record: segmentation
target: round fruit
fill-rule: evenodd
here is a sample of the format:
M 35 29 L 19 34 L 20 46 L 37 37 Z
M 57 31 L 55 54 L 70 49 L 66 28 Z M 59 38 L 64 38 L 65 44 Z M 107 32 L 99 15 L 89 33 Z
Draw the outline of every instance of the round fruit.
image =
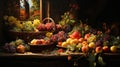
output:
M 117 47 L 115 46 L 111 46 L 110 49 L 110 51 L 115 53 L 116 51 L 117 53 Z
M 81 44 L 84 40 L 85 39 L 81 37 L 80 39 L 79 37 L 79 41 Z
M 84 39 L 87 40 L 91 35 L 92 34 L 89 33 L 85 34 Z
M 74 39 L 70 41 L 70 44 L 78 44 L 78 39 Z
M 88 45 L 84 46 L 82 46 L 82 52 L 86 53 L 87 51 L 88 53 L 89 49 Z
M 69 43 L 74 39 L 70 38 L 69 38 L 65 41 L 68 43 Z
M 63 45 L 61 46 L 66 48 L 68 44 L 67 42 L 63 42 L 62 44 Z
M 88 46 L 90 47 L 88 48 L 95 48 L 95 43 L 94 42 L 90 42 Z
M 81 37 L 81 33 L 79 31 L 75 31 L 69 36 L 74 39 L 79 39 Z
M 18 45 L 17 48 L 17 52 L 22 53 L 26 52 L 25 51 L 25 46 L 21 44 L 22 45 Z
M 102 51 L 102 47 L 101 46 L 97 46 L 95 49 L 96 54 L 97 53 L 101 53 Z
M 83 41 L 82 44 L 82 46 L 84 46 L 88 45 L 88 42 L 87 41 Z
M 109 47 L 108 46 L 104 46 L 102 47 L 103 51 L 104 52 L 109 52 Z

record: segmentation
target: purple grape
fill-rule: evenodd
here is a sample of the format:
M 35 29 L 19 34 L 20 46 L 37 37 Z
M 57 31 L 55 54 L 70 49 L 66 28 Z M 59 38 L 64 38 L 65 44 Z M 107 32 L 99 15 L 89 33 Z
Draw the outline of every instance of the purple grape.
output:
M 103 41 L 106 41 L 110 39 L 110 35 L 106 34 L 105 33 L 102 37 Z
M 104 43 L 100 40 L 98 40 L 95 42 L 96 46 L 102 46 L 103 44 Z
M 3 49 L 5 52 L 14 53 L 16 52 L 16 47 L 8 43 L 5 43 L 4 47 L 3 45 Z
M 51 41 L 55 42 L 58 41 L 58 36 L 59 35 L 56 34 L 52 35 L 51 40 Z

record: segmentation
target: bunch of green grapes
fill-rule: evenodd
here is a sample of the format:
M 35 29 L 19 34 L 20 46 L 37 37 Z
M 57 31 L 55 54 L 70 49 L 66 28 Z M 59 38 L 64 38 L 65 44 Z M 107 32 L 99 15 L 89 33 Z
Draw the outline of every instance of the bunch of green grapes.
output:
M 23 29 L 22 30 L 22 31 L 29 32 L 36 30 L 35 29 L 34 25 L 33 25 L 32 21 L 24 21 L 26 22 L 22 22 Z
M 21 31 L 21 30 L 23 27 L 20 21 L 20 19 L 19 21 L 16 17 L 12 16 L 4 16 L 5 24 L 9 26 L 10 28 L 8 29 L 15 31 Z
M 40 20 L 38 19 L 34 19 L 33 22 L 34 27 L 38 27 L 40 23 Z

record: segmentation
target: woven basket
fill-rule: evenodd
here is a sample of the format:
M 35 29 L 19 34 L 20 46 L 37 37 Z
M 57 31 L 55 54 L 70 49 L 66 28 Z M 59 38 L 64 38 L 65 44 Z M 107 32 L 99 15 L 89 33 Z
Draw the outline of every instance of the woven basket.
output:
M 42 38 L 42 36 L 44 36 L 46 32 L 44 31 L 40 32 L 42 31 L 38 32 L 21 32 L 9 31 L 8 37 L 12 40 L 18 39 L 22 39 L 26 42 L 30 42 L 32 39 L 37 38 Z

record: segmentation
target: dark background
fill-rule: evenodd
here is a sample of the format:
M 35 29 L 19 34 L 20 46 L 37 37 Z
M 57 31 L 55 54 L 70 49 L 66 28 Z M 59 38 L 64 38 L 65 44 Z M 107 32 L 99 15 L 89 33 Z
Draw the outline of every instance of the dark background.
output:
M 113 23 L 118 25 L 117 29 L 118 28 L 119 29 L 120 16 L 120 12 L 119 8 L 120 4 L 119 4 L 118 0 L 50 0 L 51 5 L 50 14 L 51 18 L 53 18 L 56 22 L 60 20 L 61 16 L 62 15 L 71 8 L 68 6 L 73 3 L 74 3 L 78 4 L 80 8 L 77 12 L 77 18 L 78 18 L 84 21 L 84 20 L 88 19 L 88 22 L 85 22 L 88 24 L 96 28 L 96 27 L 100 27 L 103 22 L 105 22 L 109 25 L 112 25 Z M 7 13 L 9 13 L 5 10 L 7 9 L 7 5 L 8 3 L 10 4 L 11 2 L 7 2 L 10 0 L 2 0 L 4 1 L 0 2 L 0 43 L 4 42 L 6 38 L 4 37 L 8 34 L 4 33 L 4 27 L 3 16 Z M 45 10 L 43 16 L 45 19 L 46 15 Z M 45 5 L 45 1 L 47 0 L 43 0 L 43 2 L 44 4 L 42 5 Z M 45 7 L 43 7 L 44 11 L 45 9 Z M 15 0 L 11 0 L 13 1 Z

